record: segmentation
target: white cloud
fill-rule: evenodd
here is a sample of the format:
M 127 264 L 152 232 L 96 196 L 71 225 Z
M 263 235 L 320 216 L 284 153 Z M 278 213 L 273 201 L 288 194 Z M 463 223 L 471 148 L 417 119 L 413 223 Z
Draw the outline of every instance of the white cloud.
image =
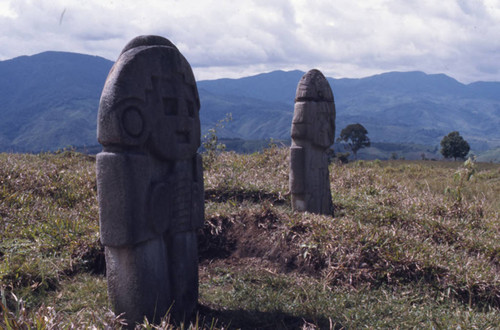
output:
M 0 2 L 0 17 L 11 18 L 16 18 L 17 16 L 16 12 L 10 7 L 10 3 L 8 2 Z
M 232 77 L 277 69 L 303 69 L 318 68 L 329 76 L 358 77 L 391 70 L 421 70 L 430 73 L 443 72 L 465 82 L 480 80 L 500 80 L 500 39 L 500 0 L 446 0 L 439 2 L 431 0 L 410 1 L 400 0 L 369 0 L 363 1 L 341 0 L 273 0 L 220 0 L 216 1 L 162 0 L 145 1 L 125 0 L 3 0 L 0 4 L 0 60 L 50 50 L 70 51 L 102 56 L 114 60 L 127 42 L 135 36 L 143 34 L 158 34 L 166 37 L 176 44 L 191 63 L 198 78 L 202 79 L 228 76 Z

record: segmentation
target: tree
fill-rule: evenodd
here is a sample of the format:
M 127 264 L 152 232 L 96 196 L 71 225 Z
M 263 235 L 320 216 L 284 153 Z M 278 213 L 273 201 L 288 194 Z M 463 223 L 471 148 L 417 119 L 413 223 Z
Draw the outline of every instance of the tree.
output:
M 464 158 L 469 153 L 470 147 L 467 141 L 464 140 L 460 135 L 458 131 L 452 131 L 440 141 L 441 147 L 440 153 L 446 158 L 450 158 L 453 157 L 455 161 L 458 158 Z
M 351 124 L 347 126 L 341 131 L 340 136 L 336 141 L 343 141 L 347 143 L 348 147 L 354 155 L 355 159 L 357 159 L 357 151 L 362 148 L 370 146 L 370 141 L 367 136 L 368 132 L 361 124 L 357 123 L 358 124 Z

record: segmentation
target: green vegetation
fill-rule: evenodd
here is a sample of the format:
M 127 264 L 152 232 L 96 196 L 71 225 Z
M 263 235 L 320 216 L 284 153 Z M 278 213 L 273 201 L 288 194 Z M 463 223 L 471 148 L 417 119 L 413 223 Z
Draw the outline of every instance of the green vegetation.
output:
M 219 152 L 205 172 L 206 204 L 206 224 L 200 235 L 200 309 L 192 328 L 308 328 L 468 328 L 493 329 L 500 325 L 500 164 L 412 161 L 359 161 L 344 165 L 332 164 L 330 169 L 333 200 L 336 209 L 335 218 L 291 211 L 288 193 L 288 149 L 272 146 L 259 153 L 243 155 L 230 152 Z M 0 154 L 0 279 L 1 297 L 0 328 L 91 328 L 120 327 L 121 319 L 108 311 L 102 247 L 98 240 L 98 208 L 96 202 L 95 159 L 68 150 L 57 154 Z M 166 324 L 155 326 L 144 323 L 143 328 L 177 328 Z
M 341 132 L 338 141 L 343 141 L 347 143 L 349 149 L 354 155 L 355 159 L 357 159 L 357 152 L 361 149 L 370 146 L 370 140 L 367 136 L 368 132 L 364 126 L 358 123 L 356 124 L 351 124 L 345 127 Z
M 442 148 L 441 147 L 441 151 L 442 155 L 446 158 L 454 158 L 455 160 L 458 158 L 465 158 L 469 152 L 470 147 L 467 141 L 465 141 L 458 131 L 453 131 L 443 138 L 440 143 Z
M 204 163 L 204 168 L 210 167 L 213 162 L 216 160 L 217 154 L 226 149 L 226 144 L 219 142 L 219 137 L 218 139 L 217 133 L 220 129 L 224 128 L 224 125 L 232 120 L 232 114 L 228 113 L 225 118 L 218 121 L 214 127 L 210 128 L 206 134 L 202 138 L 202 149 L 204 153 L 203 161 Z

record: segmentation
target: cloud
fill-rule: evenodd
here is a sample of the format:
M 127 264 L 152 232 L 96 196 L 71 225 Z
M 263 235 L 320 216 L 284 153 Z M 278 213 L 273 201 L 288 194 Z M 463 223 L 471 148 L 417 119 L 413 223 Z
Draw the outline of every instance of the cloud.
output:
M 328 75 L 338 77 L 359 77 L 390 70 L 421 70 L 430 73 L 443 72 L 465 82 L 477 80 L 500 80 L 500 39 L 500 0 L 453 0 L 438 2 L 433 1 L 373 0 L 360 1 L 344 0 L 279 0 L 275 1 L 255 0 L 221 0 L 215 1 L 165 0 L 138 1 L 132 0 L 7 0 L 0 3 L 0 60 L 50 50 L 70 51 L 102 56 L 112 60 L 116 59 L 122 48 L 131 38 L 143 34 L 158 34 L 166 37 L 176 44 L 193 66 L 198 79 L 228 76 L 233 77 L 278 69 L 303 69 L 318 68 Z

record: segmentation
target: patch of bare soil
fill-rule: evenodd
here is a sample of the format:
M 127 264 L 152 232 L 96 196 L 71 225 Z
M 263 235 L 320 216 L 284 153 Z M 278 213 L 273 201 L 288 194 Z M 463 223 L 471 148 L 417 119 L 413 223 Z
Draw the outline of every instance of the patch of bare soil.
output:
M 220 265 L 224 264 L 234 267 L 257 267 L 261 269 L 268 269 L 272 272 L 287 273 L 291 271 L 296 271 L 315 274 L 319 268 L 317 264 L 305 261 L 300 255 L 300 248 L 289 242 L 287 235 L 288 229 L 284 228 L 284 221 L 271 209 L 264 209 L 258 212 L 244 211 L 229 218 L 225 217 L 215 217 L 206 220 L 205 226 L 199 237 L 199 256 L 201 265 L 215 264 Z
M 332 285 L 354 288 L 359 287 L 376 287 L 387 284 L 394 285 L 409 283 L 425 283 L 434 287 L 438 290 L 444 290 L 450 286 L 455 287 L 455 296 L 458 300 L 480 307 L 488 306 L 498 308 L 500 304 L 498 288 L 495 284 L 480 283 L 470 288 L 463 289 L 448 269 L 435 265 L 426 265 L 423 261 L 406 259 L 394 259 L 372 242 L 354 242 L 352 246 L 337 245 L 332 248 L 340 255 L 331 251 L 326 256 L 314 251 L 306 258 L 299 242 L 293 239 L 294 234 L 306 234 L 309 229 L 299 224 L 293 227 L 285 227 L 288 222 L 285 214 L 278 214 L 271 208 L 263 208 L 258 211 L 244 210 L 229 217 L 214 217 L 207 219 L 204 229 L 199 234 L 199 245 L 200 271 L 201 278 L 214 267 L 223 267 L 237 271 L 264 270 L 274 274 L 295 272 L 314 277 L 323 276 Z M 334 236 L 331 244 L 336 245 Z

